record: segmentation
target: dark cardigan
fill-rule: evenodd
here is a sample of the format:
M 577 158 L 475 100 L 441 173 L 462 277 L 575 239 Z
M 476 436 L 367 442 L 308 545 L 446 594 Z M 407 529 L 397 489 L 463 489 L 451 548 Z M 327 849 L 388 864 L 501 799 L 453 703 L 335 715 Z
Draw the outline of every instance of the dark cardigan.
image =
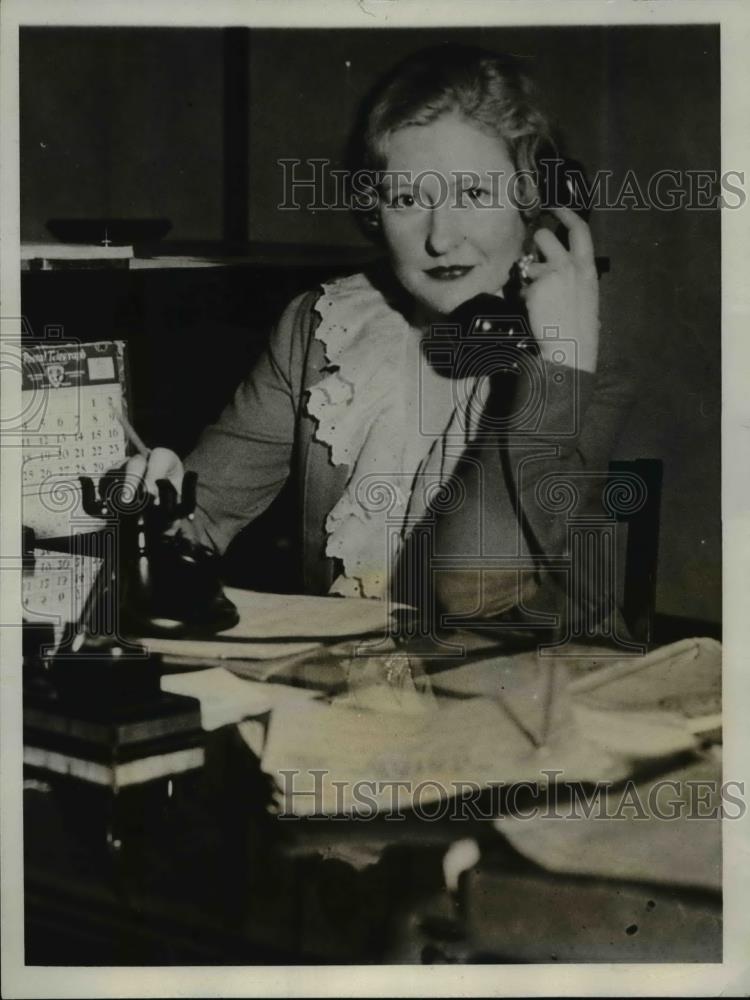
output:
M 632 383 L 621 363 L 608 358 L 605 343 L 597 375 L 540 360 L 536 380 L 522 375 L 517 384 L 517 399 L 528 400 L 531 392 L 541 403 L 527 421 L 515 422 L 499 436 L 488 427 L 458 465 L 467 500 L 453 513 L 435 516 L 436 545 L 440 554 L 526 557 L 537 564 L 535 571 L 500 570 L 486 573 L 485 593 L 478 595 L 476 569 L 456 569 L 435 577 L 442 605 L 452 611 L 496 615 L 516 603 L 514 596 L 541 594 L 541 606 L 552 607 L 543 585 L 549 576 L 543 568 L 544 557 L 561 553 L 565 547 L 567 515 L 595 507 L 614 443 L 633 398 Z M 327 363 L 322 344 L 314 336 L 319 319 L 314 309 L 320 290 L 301 295 L 286 308 L 259 361 L 215 424 L 206 429 L 184 465 L 199 474 L 197 527 L 204 540 L 222 553 L 236 534 L 269 506 L 291 474 L 296 487 L 298 516 L 296 528 L 306 593 L 326 593 L 339 571 L 326 554 L 325 518 L 342 494 L 348 477 L 348 467 L 332 465 L 328 445 L 314 439 L 315 420 L 305 412 L 307 390 L 322 378 Z

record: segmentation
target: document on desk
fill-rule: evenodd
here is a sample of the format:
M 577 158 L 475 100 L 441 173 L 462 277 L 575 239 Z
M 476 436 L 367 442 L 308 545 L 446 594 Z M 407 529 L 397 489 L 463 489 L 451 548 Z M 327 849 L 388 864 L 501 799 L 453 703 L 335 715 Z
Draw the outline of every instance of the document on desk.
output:
M 389 684 L 358 688 L 355 681 L 374 657 L 350 660 L 348 691 L 334 697 L 320 697 L 316 692 L 288 685 L 242 680 L 223 668 L 162 678 L 163 689 L 200 699 L 205 729 L 271 713 L 268 728 L 261 733 L 255 724 L 242 723 L 240 730 L 280 790 L 284 810 L 295 815 L 368 813 L 417 805 L 494 785 L 527 782 L 544 785 L 552 771 L 564 782 L 622 781 L 645 761 L 665 760 L 696 748 L 701 719 L 681 709 L 700 697 L 705 712 L 715 709 L 710 697 L 720 681 L 720 646 L 707 640 L 692 640 L 635 660 L 619 661 L 570 680 L 566 664 L 534 663 L 536 653 L 492 658 L 436 675 L 429 696 L 414 690 L 407 699 Z M 547 685 L 550 668 L 557 672 L 554 685 Z M 547 726 L 542 740 L 539 725 Z
M 196 698 L 200 702 L 202 728 L 208 731 L 230 724 L 236 723 L 245 718 L 261 716 L 284 704 L 293 706 L 314 697 L 315 692 L 280 684 L 254 682 L 240 679 L 222 667 L 195 672 L 165 675 L 161 679 L 162 691 Z
M 648 780 L 611 787 L 603 785 L 579 792 L 569 803 L 563 799 L 556 810 L 540 810 L 538 815 L 521 817 L 505 816 L 495 820 L 496 829 L 524 856 L 551 872 L 685 886 L 720 892 L 722 881 L 721 826 L 723 813 L 720 754 L 716 754 L 681 765 Z
M 415 806 L 415 793 L 420 804 L 461 794 L 461 790 L 527 781 L 543 786 L 554 771 L 563 782 L 622 781 L 647 761 L 667 760 L 698 748 L 696 721 L 681 710 L 680 697 L 715 688 L 718 675 L 714 645 L 697 646 L 691 645 L 612 665 L 571 682 L 565 675 L 566 664 L 557 664 L 558 679 L 551 688 L 546 683 L 547 657 L 537 671 L 527 655 L 516 658 L 495 658 L 437 675 L 434 686 L 444 690 L 424 711 L 374 711 L 347 697 L 278 706 L 273 711 L 262 757 L 262 768 L 277 780 L 287 810 L 295 815 L 368 812 Z M 540 739 L 541 716 L 546 716 L 545 740 Z M 545 706 L 545 692 L 552 692 L 553 702 Z M 470 673 L 456 687 L 455 676 Z M 609 701 L 602 693 L 611 686 Z
M 356 814 L 422 805 L 493 785 L 526 782 L 544 786 L 550 771 L 564 774 L 566 782 L 620 781 L 632 773 L 635 758 L 667 755 L 693 748 L 694 736 L 670 719 L 653 717 L 636 728 L 629 743 L 624 740 L 625 721 L 620 720 L 620 740 L 613 745 L 603 741 L 573 715 L 568 724 L 551 735 L 548 745 L 539 748 L 502 704 L 482 697 L 438 704 L 438 708 L 416 715 L 356 710 L 347 705 L 319 701 L 275 706 L 262 756 L 262 769 L 275 778 L 285 800 L 285 809 L 294 814 Z
M 375 599 L 263 593 L 228 587 L 225 591 L 226 595 L 236 606 L 240 615 L 239 624 L 221 634 L 225 638 L 258 640 L 277 639 L 326 639 L 385 633 L 389 627 L 392 613 L 406 606 Z
M 714 745 L 693 760 L 639 784 L 610 788 L 602 785 L 592 790 L 573 809 L 571 814 L 543 814 L 530 818 L 504 817 L 496 821 L 497 829 L 526 857 L 548 870 L 583 875 L 688 886 L 716 891 L 721 889 L 721 748 Z M 644 748 L 650 745 L 642 730 L 644 720 L 670 715 L 672 733 L 678 726 L 712 743 L 721 740 L 721 644 L 709 638 L 691 638 L 657 649 L 643 657 L 624 659 L 572 679 L 568 689 L 580 722 L 600 744 L 611 748 L 621 742 L 643 741 Z M 660 736 L 668 740 L 670 730 L 665 726 Z
M 668 747 L 673 728 L 704 734 L 721 727 L 721 645 L 712 638 L 689 638 L 654 650 L 645 655 L 612 660 L 610 651 L 599 661 L 595 650 L 582 648 L 580 659 L 567 655 L 558 659 L 529 651 L 510 656 L 492 657 L 435 675 L 432 679 L 433 689 L 438 695 L 499 697 L 526 722 L 533 733 L 543 726 L 542 716 L 545 689 L 550 690 L 549 678 L 557 676 L 557 683 L 563 682 L 565 696 L 581 725 L 602 740 L 638 747 L 639 742 L 647 753 L 656 753 L 659 741 L 658 728 L 663 728 L 663 744 Z
M 320 647 L 320 643 L 315 641 L 301 642 L 269 642 L 226 639 L 219 637 L 215 639 L 177 639 L 165 637 L 150 637 L 139 640 L 140 644 L 148 648 L 151 653 L 159 654 L 168 658 L 183 658 L 203 661 L 220 660 L 256 660 L 261 661 L 281 659 L 312 651 Z
M 293 656 L 314 650 L 324 642 L 354 636 L 369 637 L 386 634 L 390 628 L 391 614 L 406 607 L 378 600 L 351 598 L 263 593 L 228 587 L 224 592 L 237 607 L 240 617 L 238 624 L 210 639 L 143 638 L 142 642 L 154 652 L 164 655 L 206 660 L 217 659 L 269 660 Z

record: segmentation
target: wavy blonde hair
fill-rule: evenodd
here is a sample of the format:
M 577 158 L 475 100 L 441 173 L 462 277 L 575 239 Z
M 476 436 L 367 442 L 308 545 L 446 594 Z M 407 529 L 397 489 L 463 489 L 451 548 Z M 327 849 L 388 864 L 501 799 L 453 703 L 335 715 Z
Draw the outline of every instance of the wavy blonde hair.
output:
M 447 43 L 413 53 L 402 62 L 370 96 L 362 109 L 350 151 L 350 160 L 353 166 L 373 178 L 372 183 L 360 186 L 361 201 L 355 197 L 353 208 L 370 235 L 377 227 L 377 216 L 374 208 L 377 172 L 386 168 L 389 138 L 402 127 L 428 125 L 444 114 L 457 113 L 490 135 L 504 141 L 519 177 L 518 192 L 520 205 L 531 206 L 522 213 L 528 223 L 539 213 L 536 180 L 540 154 L 554 155 L 556 148 L 548 119 L 538 104 L 534 86 L 517 59 L 473 46 Z

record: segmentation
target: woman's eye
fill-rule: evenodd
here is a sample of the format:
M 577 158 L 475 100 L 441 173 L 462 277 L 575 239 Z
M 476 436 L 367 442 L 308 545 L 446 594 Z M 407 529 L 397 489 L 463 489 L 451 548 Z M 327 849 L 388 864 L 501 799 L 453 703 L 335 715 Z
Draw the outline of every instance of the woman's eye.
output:
M 471 187 L 464 192 L 468 199 L 475 204 L 480 203 L 487 197 L 489 193 L 485 188 L 479 187 Z
M 390 202 L 390 207 L 397 208 L 410 208 L 416 206 L 416 199 L 412 194 L 402 193 L 393 197 Z

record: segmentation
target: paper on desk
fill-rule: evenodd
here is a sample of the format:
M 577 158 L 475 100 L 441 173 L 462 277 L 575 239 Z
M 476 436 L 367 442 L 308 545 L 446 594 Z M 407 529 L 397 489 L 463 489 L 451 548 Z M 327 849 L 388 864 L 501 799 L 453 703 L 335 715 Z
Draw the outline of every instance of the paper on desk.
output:
M 432 686 L 437 694 L 459 696 L 482 696 L 502 699 L 531 733 L 539 733 L 542 728 L 545 693 L 551 680 L 566 678 L 563 691 L 557 693 L 555 711 L 558 717 L 564 700 L 569 712 L 575 712 L 578 726 L 597 742 L 633 757 L 654 757 L 678 750 L 686 732 L 699 733 L 709 725 L 715 728 L 721 708 L 721 644 L 709 638 L 686 639 L 639 656 L 612 660 L 610 649 L 608 658 L 592 660 L 597 651 L 582 649 L 580 660 L 570 656 L 555 658 L 530 651 L 510 656 L 492 657 L 432 676 Z M 585 673 L 581 670 L 596 661 L 597 667 Z
M 617 743 L 599 741 L 589 716 L 583 729 L 575 715 L 552 734 L 546 747 L 538 748 L 501 702 L 479 697 L 438 703 L 437 707 L 422 714 L 358 710 L 337 701 L 275 705 L 262 758 L 263 769 L 275 778 L 285 798 L 285 810 L 300 815 L 315 813 L 359 813 L 411 807 L 461 794 L 461 790 L 484 788 L 497 783 L 510 784 L 521 781 L 545 784 L 550 770 L 558 773 L 558 779 L 572 782 L 619 781 L 631 774 L 635 758 L 667 755 L 692 748 L 696 741 L 686 728 L 663 718 L 652 718 L 646 723 L 620 719 Z M 613 720 L 599 720 L 598 732 L 612 733 Z M 632 739 L 625 739 L 629 724 L 632 728 Z M 292 785 L 288 773 L 297 775 Z
M 406 606 L 377 600 L 263 593 L 225 587 L 225 594 L 236 606 L 240 616 L 238 624 L 210 639 L 144 638 L 139 641 L 153 652 L 163 655 L 205 660 L 222 659 L 265 660 L 281 659 L 312 651 L 321 646 L 322 641 L 344 637 L 382 635 L 388 631 L 392 612 Z
M 206 730 L 212 730 L 224 725 L 236 723 L 248 716 L 259 716 L 281 705 L 287 706 L 291 710 L 315 696 L 314 692 L 281 684 L 262 683 L 241 679 L 224 669 L 220 667 L 190 673 L 165 675 L 161 679 L 162 691 L 193 697 L 200 701 L 202 727 Z
M 699 695 L 714 703 L 721 687 L 721 644 L 710 638 L 689 638 L 655 649 L 644 655 L 615 657 L 611 648 L 580 647 L 560 657 L 547 654 L 541 657 L 533 650 L 507 655 L 492 656 L 432 675 L 435 691 L 465 695 L 496 695 L 508 677 L 513 684 L 516 672 L 527 673 L 538 664 L 564 663 L 570 672 L 569 690 L 577 695 L 585 695 L 587 701 L 605 704 L 609 707 L 664 707 L 678 696 L 692 700 Z M 704 699 L 700 704 L 708 712 L 715 710 Z
M 635 710 L 654 708 L 679 711 L 689 718 L 721 712 L 721 643 L 709 638 L 689 638 L 654 650 L 642 657 L 633 657 L 615 661 L 599 670 L 577 678 L 570 684 L 570 690 L 579 702 L 594 706 Z
M 528 742 L 516 726 L 508 726 L 501 710 L 487 700 L 475 699 L 443 706 L 423 715 L 358 710 L 347 704 L 310 702 L 302 707 L 278 705 L 272 715 L 261 763 L 264 771 L 274 777 L 281 792 L 283 811 L 296 815 L 373 813 L 412 802 L 409 788 L 394 787 L 393 782 L 406 782 L 412 789 L 422 782 L 426 783 L 419 793 L 422 804 L 444 797 L 442 789 L 451 789 L 451 781 L 477 780 L 483 783 L 498 775 L 498 766 L 503 757 L 516 759 L 529 752 Z
M 590 704 L 566 679 L 566 663 L 536 663 L 536 653 L 494 659 L 432 676 L 433 690 L 440 696 L 425 713 L 369 710 L 365 704 L 344 698 L 295 706 L 293 715 L 281 704 L 273 713 L 261 764 L 287 794 L 290 813 L 353 813 L 413 805 L 413 792 L 422 782 L 419 797 L 422 803 L 456 794 L 462 785 L 467 788 L 526 781 L 544 784 L 551 769 L 565 782 L 619 781 L 631 775 L 639 762 L 663 759 L 698 747 L 690 721 L 671 696 L 706 685 L 716 671 L 716 662 L 690 677 L 685 666 L 698 662 L 691 652 L 679 672 L 672 671 L 669 653 L 661 653 L 637 668 L 632 662 L 603 667 L 601 685 L 589 675 L 586 689 L 604 692 L 610 679 L 617 696 Z M 618 678 L 638 676 L 639 702 L 631 706 L 624 697 Z M 297 769 L 297 788 L 317 795 L 294 795 L 281 772 Z M 356 790 L 367 782 L 367 801 L 358 803 Z M 546 739 L 541 747 L 540 731 L 546 717 Z M 407 788 L 394 788 L 393 781 L 408 781 Z M 325 779 L 310 777 L 316 770 L 325 772 Z M 686 647 L 680 646 L 676 656 L 686 655 Z M 647 698 L 651 687 L 658 697 Z M 548 692 L 553 703 L 544 704 Z
M 507 816 L 495 820 L 495 827 L 524 856 L 550 871 L 581 875 L 689 886 L 719 891 L 722 883 L 720 769 L 700 761 L 648 783 L 593 790 L 577 805 L 563 801 L 559 808 L 523 818 Z M 704 797 L 698 809 L 691 783 Z M 705 799 L 707 789 L 713 801 Z
M 163 637 L 154 638 L 150 637 L 138 640 L 140 644 L 146 647 L 153 653 L 190 659 L 206 660 L 225 659 L 258 660 L 273 660 L 292 656 L 317 649 L 322 644 L 314 641 L 304 642 L 276 642 L 242 641 L 221 638 L 202 640 L 169 638 Z
M 565 691 L 567 684 L 567 664 L 541 659 L 534 650 L 515 654 L 495 656 L 433 675 L 431 679 L 433 689 L 437 695 L 459 697 L 485 697 L 498 701 L 533 741 L 544 743 L 549 732 L 560 723 L 560 711 L 566 707 Z
M 236 606 L 240 615 L 240 622 L 232 628 L 221 633 L 222 638 L 262 640 L 273 639 L 321 639 L 384 633 L 388 628 L 392 612 L 405 606 L 372 599 L 262 593 L 225 587 L 225 594 Z

